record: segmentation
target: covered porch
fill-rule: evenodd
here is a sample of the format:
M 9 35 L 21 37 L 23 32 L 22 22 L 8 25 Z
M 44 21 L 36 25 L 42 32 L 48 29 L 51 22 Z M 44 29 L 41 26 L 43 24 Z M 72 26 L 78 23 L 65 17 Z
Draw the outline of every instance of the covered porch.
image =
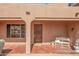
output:
M 49 53 L 64 54 L 77 54 L 78 53 L 79 55 L 79 52 L 76 52 L 74 48 L 73 47 L 75 46 L 76 42 L 79 38 L 79 21 L 73 21 L 69 20 L 71 21 L 65 20 L 67 21 L 60 20 L 62 21 L 58 20 L 54 21 L 50 20 L 52 21 L 48 20 L 50 21 L 46 20 L 36 20 L 38 21 L 33 21 L 32 24 L 32 42 L 33 46 L 32 47 L 32 51 L 30 52 L 35 53 L 39 53 L 37 54 L 44 53 Z M 63 44 L 55 44 L 56 39 L 58 38 L 62 38 L 63 36 L 63 39 L 69 39 L 68 45 L 63 46 L 65 45 Z

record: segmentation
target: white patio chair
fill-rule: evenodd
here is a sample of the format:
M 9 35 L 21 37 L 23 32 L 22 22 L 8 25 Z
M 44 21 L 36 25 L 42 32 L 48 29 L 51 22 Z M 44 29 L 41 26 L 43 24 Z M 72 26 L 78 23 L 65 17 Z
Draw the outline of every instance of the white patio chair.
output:
M 55 44 L 55 45 L 59 45 L 58 44 L 62 47 L 65 47 L 70 45 L 70 39 L 69 38 L 61 37 L 56 37 Z
M 75 52 L 79 52 L 79 39 L 77 39 L 75 43 L 74 49 L 75 47 Z

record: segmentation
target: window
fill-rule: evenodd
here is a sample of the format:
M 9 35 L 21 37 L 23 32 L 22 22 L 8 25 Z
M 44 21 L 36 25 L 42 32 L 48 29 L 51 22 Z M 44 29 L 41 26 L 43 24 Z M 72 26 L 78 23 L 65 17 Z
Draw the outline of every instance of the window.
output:
M 10 38 L 24 38 L 25 36 L 25 25 L 23 24 L 7 24 L 7 37 Z

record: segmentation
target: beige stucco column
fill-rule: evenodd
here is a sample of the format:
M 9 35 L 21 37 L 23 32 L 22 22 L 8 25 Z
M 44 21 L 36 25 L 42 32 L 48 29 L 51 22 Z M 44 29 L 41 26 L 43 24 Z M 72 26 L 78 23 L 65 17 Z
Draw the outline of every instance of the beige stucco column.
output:
M 74 31 L 73 33 L 70 33 L 70 46 L 74 46 L 75 44 L 76 39 Z
M 26 53 L 29 54 L 31 53 L 31 22 L 27 22 L 26 25 Z
M 68 25 L 68 32 L 70 40 L 70 45 L 71 49 L 75 50 L 73 49 L 76 49 L 74 47 L 76 39 L 76 35 L 75 37 L 76 33 L 75 25 L 76 24 L 72 23 Z
M 24 22 L 25 20 L 26 28 L 26 37 L 25 35 L 26 39 L 26 54 L 30 54 L 31 52 L 31 43 L 32 45 L 31 40 L 31 23 L 35 18 L 31 10 L 27 8 L 28 9 L 23 9 L 23 7 L 20 7 L 24 10 L 22 12 L 21 10 L 21 15 Z

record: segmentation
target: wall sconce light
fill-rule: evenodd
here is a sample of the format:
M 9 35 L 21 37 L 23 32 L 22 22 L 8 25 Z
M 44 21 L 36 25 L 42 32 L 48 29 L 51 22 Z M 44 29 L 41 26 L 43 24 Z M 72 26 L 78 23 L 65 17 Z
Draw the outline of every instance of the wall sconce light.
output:
M 71 28 L 72 31 L 74 31 L 74 28 Z
M 79 15 L 78 11 L 75 15 L 75 17 L 78 17 Z
M 27 13 L 25 14 L 30 15 L 30 12 L 28 11 L 25 12 Z

